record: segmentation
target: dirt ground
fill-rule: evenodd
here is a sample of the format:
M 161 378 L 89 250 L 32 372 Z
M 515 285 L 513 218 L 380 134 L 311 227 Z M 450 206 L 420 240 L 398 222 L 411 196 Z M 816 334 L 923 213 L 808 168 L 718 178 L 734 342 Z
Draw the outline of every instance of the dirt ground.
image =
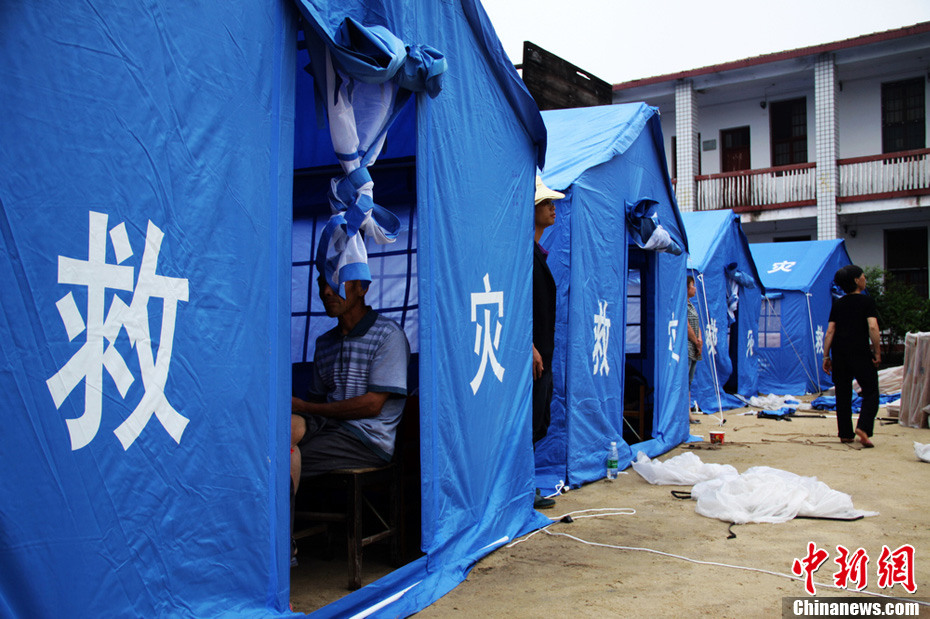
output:
M 802 581 L 790 579 L 793 560 L 805 558 L 809 541 L 830 554 L 814 577 L 818 596 L 857 596 L 884 603 L 889 600 L 826 587 L 839 569 L 837 545 L 854 552 L 863 547 L 869 558 L 866 591 L 903 598 L 930 600 L 930 483 L 930 464 L 916 459 L 913 442 L 930 443 L 930 431 L 876 423 L 874 450 L 839 443 L 833 414 L 776 421 L 743 414 L 744 409 L 725 413 L 726 425 L 707 415 L 691 431 L 706 436 L 710 430 L 725 430 L 725 444 L 686 443 L 657 459 L 664 460 L 690 449 L 706 463 L 732 464 L 740 473 L 752 466 L 764 465 L 819 479 L 832 488 L 851 495 L 856 509 L 880 512 L 877 516 L 850 522 L 798 519 L 782 524 L 750 524 L 735 526 L 696 514 L 694 501 L 674 498 L 670 491 L 691 488 L 649 485 L 630 467 L 614 481 L 601 480 L 564 494 L 548 515 L 558 520 L 573 514 L 573 523 L 558 522 L 522 542 L 496 551 L 478 562 L 465 582 L 419 614 L 424 617 L 534 617 L 542 615 L 574 617 L 677 617 L 683 614 L 712 617 L 780 617 L 784 597 L 806 597 Z M 292 571 L 292 599 L 295 610 L 309 612 L 345 593 L 345 558 L 336 558 L 332 562 L 306 561 L 306 566 Z M 913 574 L 918 590 L 912 595 L 899 583 L 884 589 L 878 587 L 878 567 L 883 545 L 893 552 L 906 544 L 914 547 Z M 391 569 L 373 548 L 365 556 L 366 584 Z M 584 517 L 603 507 L 626 514 Z M 930 606 L 922 606 L 920 616 L 930 616 Z

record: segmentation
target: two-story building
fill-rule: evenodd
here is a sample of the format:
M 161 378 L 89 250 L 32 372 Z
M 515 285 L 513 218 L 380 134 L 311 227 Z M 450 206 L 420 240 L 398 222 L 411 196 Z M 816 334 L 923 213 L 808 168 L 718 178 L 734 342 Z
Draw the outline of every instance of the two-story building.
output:
M 744 230 L 751 242 L 844 238 L 852 260 L 863 266 L 876 265 L 886 269 L 928 296 L 928 226 L 930 222 L 930 151 L 927 147 L 927 85 L 930 80 L 930 21 L 895 30 L 613 85 L 613 102 L 644 101 L 660 109 L 670 169 L 682 211 L 731 208 L 740 214 Z

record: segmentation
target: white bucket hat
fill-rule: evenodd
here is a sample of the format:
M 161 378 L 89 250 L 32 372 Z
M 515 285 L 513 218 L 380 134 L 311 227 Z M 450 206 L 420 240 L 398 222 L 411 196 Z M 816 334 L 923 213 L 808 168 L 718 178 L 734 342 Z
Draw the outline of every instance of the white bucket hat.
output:
M 540 176 L 536 174 L 535 205 L 537 205 L 546 200 L 558 200 L 564 198 L 564 194 L 553 190 L 544 184 Z

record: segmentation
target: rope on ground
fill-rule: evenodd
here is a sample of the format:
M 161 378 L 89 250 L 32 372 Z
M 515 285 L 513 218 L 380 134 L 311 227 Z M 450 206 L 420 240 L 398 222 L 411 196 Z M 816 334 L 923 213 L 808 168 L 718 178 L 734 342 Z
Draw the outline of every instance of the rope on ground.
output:
M 677 559 L 696 564 L 753 572 L 785 578 L 796 581 L 804 582 L 806 578 L 759 568 L 727 564 L 718 562 L 701 560 L 647 548 L 615 545 L 588 541 L 566 533 L 549 531 L 547 527 L 539 530 L 551 536 L 558 536 L 567 538 L 587 545 L 618 550 L 643 552 Z M 865 590 L 859 590 L 854 593 L 889 599 L 902 599 L 898 597 Z M 828 588 L 848 592 L 849 590 L 831 583 L 814 582 L 815 587 Z M 908 598 L 907 601 L 915 602 L 921 605 L 930 607 L 930 602 Z M 518 543 L 514 542 L 511 546 Z
M 544 531 L 549 526 L 558 522 L 570 523 L 577 519 L 592 518 L 610 516 L 630 516 L 636 514 L 636 510 L 632 508 L 591 508 L 568 513 L 554 518 L 550 524 L 510 543 L 505 547 L 510 548 L 530 539 L 537 534 Z M 597 512 L 599 513 L 588 514 L 588 512 Z

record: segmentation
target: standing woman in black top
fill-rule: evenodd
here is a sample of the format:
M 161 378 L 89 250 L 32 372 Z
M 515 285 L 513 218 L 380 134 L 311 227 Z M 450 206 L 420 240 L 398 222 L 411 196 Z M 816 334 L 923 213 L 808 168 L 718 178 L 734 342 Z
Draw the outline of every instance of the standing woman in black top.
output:
M 833 302 L 824 341 L 824 353 L 823 368 L 826 373 L 832 373 L 835 387 L 838 435 L 842 443 L 852 443 L 857 436 L 863 447 L 870 448 L 874 446 L 871 440 L 879 402 L 879 390 L 877 368 L 881 361 L 880 338 L 876 306 L 872 297 L 862 294 L 866 286 L 866 278 L 861 268 L 855 265 L 847 265 L 837 271 L 834 279 L 846 294 Z M 861 389 L 862 404 L 856 428 L 854 433 L 851 418 L 852 382 L 855 378 Z
M 533 348 L 532 431 L 534 444 L 546 436 L 550 422 L 550 405 L 553 389 L 552 363 L 556 312 L 556 285 L 547 264 L 547 252 L 538 244 L 544 230 L 555 223 L 555 201 L 564 198 L 564 194 L 550 189 L 537 174 L 536 178 L 534 225 L 533 298 Z M 536 509 L 550 508 L 556 503 L 553 499 L 541 497 L 538 489 L 533 503 Z

